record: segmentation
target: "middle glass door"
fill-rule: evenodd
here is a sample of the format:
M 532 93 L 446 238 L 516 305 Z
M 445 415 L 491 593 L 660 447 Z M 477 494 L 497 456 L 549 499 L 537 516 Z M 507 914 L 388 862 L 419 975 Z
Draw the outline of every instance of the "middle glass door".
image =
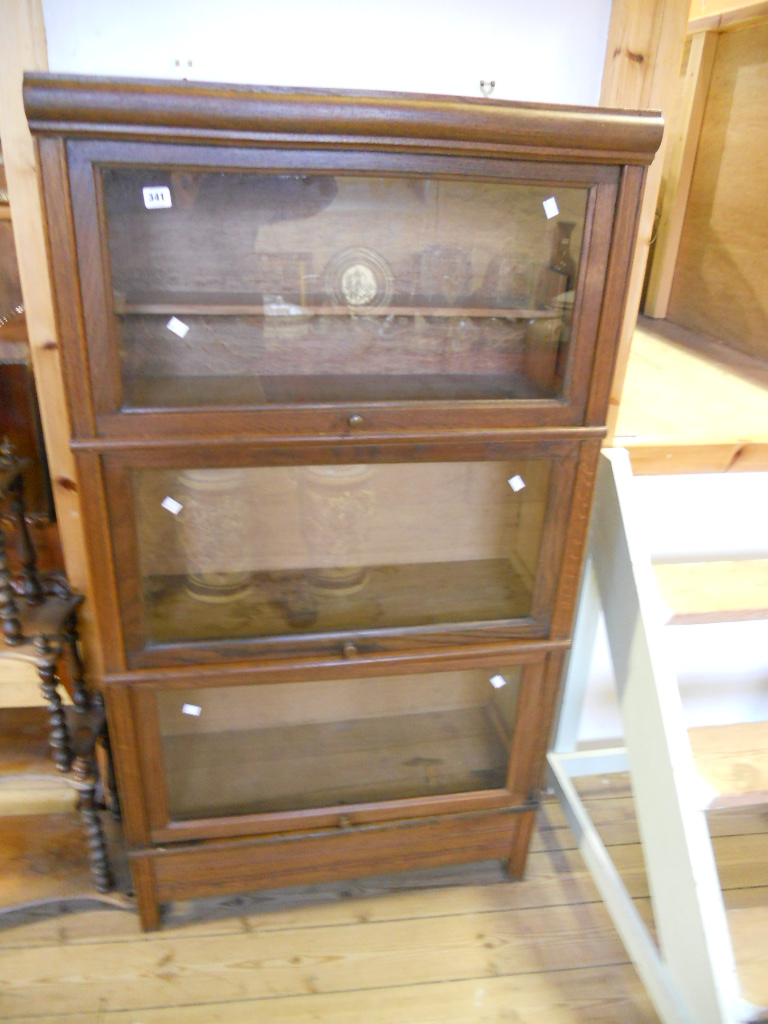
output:
M 533 446 L 473 444 L 463 448 L 473 458 L 448 460 L 442 445 L 425 445 L 426 462 L 412 461 L 415 446 L 398 445 L 392 454 L 375 447 L 358 448 L 376 460 L 290 465 L 248 465 L 243 451 L 227 465 L 213 452 L 186 462 L 166 452 L 145 453 L 135 465 L 132 454 L 106 456 L 108 501 L 117 566 L 117 585 L 128 663 L 150 665 L 186 658 L 180 648 L 206 646 L 213 657 L 242 658 L 248 642 L 275 650 L 298 641 L 301 649 L 340 650 L 345 640 L 366 637 L 377 648 L 399 642 L 396 635 L 425 633 L 434 638 L 456 625 L 471 629 L 504 624 L 506 637 L 546 634 L 545 616 L 556 584 L 575 471 L 574 445 L 546 458 L 528 457 Z
M 330 465 L 132 471 L 144 622 L 148 641 L 157 644 L 315 632 L 380 629 L 529 616 L 547 505 L 551 466 L 544 460 Z

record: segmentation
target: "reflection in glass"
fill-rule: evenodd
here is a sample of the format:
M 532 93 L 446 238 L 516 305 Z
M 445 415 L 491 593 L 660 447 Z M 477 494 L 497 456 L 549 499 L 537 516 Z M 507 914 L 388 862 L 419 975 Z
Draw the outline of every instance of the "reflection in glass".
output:
M 503 788 L 505 784 L 522 672 L 517 666 L 498 669 L 204 689 L 159 691 L 157 701 L 170 818 L 178 820 L 239 814 L 327 807 Z
M 558 217 L 548 220 L 543 207 L 553 187 L 492 182 L 345 175 L 199 172 L 109 168 L 102 171 L 115 308 L 119 328 L 125 405 L 155 407 L 399 400 L 516 399 L 555 397 L 561 392 L 584 227 L 587 189 L 557 188 Z M 172 206 L 147 210 L 142 197 L 146 186 L 169 188 Z M 167 326 L 173 316 L 184 325 L 180 333 Z
M 179 470 L 133 470 L 145 634 L 149 642 L 165 643 L 418 626 L 525 618 L 530 614 L 549 488 L 550 465 L 544 460 L 369 464 Z

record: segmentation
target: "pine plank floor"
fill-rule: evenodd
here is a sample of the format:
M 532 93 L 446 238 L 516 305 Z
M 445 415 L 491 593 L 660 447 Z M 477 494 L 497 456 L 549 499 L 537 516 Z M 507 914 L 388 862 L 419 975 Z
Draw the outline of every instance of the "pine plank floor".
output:
M 329 1024 L 451 1024 L 469 1022 L 651 1024 L 658 1019 L 599 898 L 555 801 L 543 805 L 524 882 L 510 884 L 495 863 L 172 905 L 159 932 L 142 935 L 133 912 L 91 905 L 29 910 L 0 917 L 0 1019 L 11 1024 L 229 1024 L 317 1022 Z M 749 808 L 719 812 L 710 821 L 727 905 L 749 945 L 749 975 L 757 986 L 768 973 L 768 960 L 753 939 L 768 901 L 768 814 Z M 582 789 L 596 823 L 645 919 L 652 920 L 646 882 L 626 777 L 586 779 Z

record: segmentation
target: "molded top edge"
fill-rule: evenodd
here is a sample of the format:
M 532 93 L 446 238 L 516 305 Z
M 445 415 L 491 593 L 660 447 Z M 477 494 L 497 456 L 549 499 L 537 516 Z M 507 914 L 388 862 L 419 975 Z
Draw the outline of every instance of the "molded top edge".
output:
M 27 73 L 24 82 L 24 102 L 31 129 L 38 134 L 86 137 L 146 137 L 204 143 L 254 142 L 351 146 L 358 140 L 365 147 L 458 152 L 581 162 L 650 164 L 662 138 L 663 120 L 656 112 L 515 102 L 477 98 L 398 93 L 270 87 Z

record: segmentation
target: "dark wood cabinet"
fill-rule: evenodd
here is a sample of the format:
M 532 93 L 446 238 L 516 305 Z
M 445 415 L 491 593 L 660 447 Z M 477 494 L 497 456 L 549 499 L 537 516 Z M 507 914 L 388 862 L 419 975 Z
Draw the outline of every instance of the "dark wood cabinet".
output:
M 39 149 L 62 346 L 105 672 L 103 682 L 142 923 L 156 927 L 162 901 L 497 856 L 522 873 L 571 624 L 645 167 L 661 141 L 661 121 L 654 115 L 421 96 L 258 89 L 36 75 L 25 79 L 25 103 Z

